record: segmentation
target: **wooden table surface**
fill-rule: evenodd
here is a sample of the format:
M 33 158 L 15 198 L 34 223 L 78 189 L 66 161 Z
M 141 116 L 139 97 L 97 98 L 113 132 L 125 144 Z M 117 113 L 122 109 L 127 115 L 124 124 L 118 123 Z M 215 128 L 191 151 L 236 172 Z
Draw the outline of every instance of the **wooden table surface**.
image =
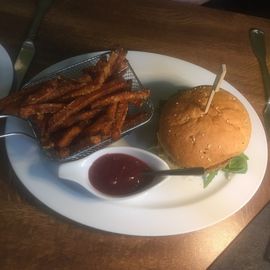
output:
M 266 19 L 210 9 L 205 7 L 185 5 L 169 0 L 115 0 L 111 1 L 99 0 L 64 0 L 56 0 L 43 21 L 35 43 L 37 51 L 26 80 L 48 66 L 66 58 L 89 52 L 121 46 L 128 49 L 159 53 L 179 58 L 196 64 L 216 73 L 222 63 L 226 63 L 228 71 L 225 79 L 237 88 L 250 102 L 261 118 L 264 106 L 264 92 L 257 62 L 251 50 L 248 37 L 248 29 L 257 27 L 265 31 L 267 44 L 270 50 L 270 20 Z M 138 237 L 108 233 L 79 225 L 59 216 L 43 206 L 24 189 L 10 167 L 2 143 L 1 148 L 0 169 L 0 269 L 118 269 L 193 269 L 206 269 L 222 252 L 240 232 L 256 215 L 270 199 L 270 176 L 268 168 L 261 186 L 252 199 L 239 211 L 222 222 L 202 230 L 181 235 L 158 237 Z M 6 49 L 14 61 L 34 14 L 36 1 L 24 0 L 0 1 L 0 42 Z

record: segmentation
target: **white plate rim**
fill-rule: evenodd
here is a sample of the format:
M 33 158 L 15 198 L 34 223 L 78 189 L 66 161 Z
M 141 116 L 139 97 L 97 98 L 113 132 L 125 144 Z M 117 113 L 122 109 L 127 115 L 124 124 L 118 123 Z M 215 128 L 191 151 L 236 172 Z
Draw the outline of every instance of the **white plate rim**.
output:
M 0 60 L 1 58 L 0 67 L 0 83 L 1 81 L 0 90 L 0 98 L 7 96 L 11 88 L 13 81 L 13 76 L 14 72 L 13 71 L 13 67 L 11 59 L 8 53 L 4 47 L 0 44 Z

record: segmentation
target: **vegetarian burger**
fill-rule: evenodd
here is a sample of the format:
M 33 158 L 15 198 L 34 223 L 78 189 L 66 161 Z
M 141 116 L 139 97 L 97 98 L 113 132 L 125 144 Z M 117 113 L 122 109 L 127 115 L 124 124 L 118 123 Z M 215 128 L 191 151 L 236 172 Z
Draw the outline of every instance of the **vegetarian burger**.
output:
M 204 113 L 208 99 L 213 86 L 200 86 L 184 91 L 180 91 L 166 102 L 162 109 L 159 124 L 158 137 L 160 146 L 167 156 L 179 167 L 203 167 L 206 169 L 212 169 L 219 168 L 226 164 L 230 159 L 242 153 L 246 148 L 249 142 L 251 131 L 251 122 L 248 113 L 242 103 L 232 94 L 222 89 L 215 94 L 208 112 Z

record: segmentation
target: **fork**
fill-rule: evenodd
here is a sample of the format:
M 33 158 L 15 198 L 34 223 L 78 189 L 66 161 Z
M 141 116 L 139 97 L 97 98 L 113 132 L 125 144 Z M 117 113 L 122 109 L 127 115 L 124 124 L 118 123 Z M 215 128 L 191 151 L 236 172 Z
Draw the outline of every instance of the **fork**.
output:
M 270 78 L 266 61 L 266 50 L 265 46 L 264 33 L 262 30 L 258 29 L 251 29 L 249 33 L 250 43 L 251 41 L 251 46 L 256 57 L 259 63 L 260 68 L 264 86 L 266 99 L 266 104 L 264 110 L 264 121 L 267 133 L 270 135 Z

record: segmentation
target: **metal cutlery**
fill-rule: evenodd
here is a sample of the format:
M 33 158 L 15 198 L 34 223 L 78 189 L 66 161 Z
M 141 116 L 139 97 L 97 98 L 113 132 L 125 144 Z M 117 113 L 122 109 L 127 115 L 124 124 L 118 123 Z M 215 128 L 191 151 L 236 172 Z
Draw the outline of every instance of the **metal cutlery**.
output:
M 26 38 L 22 45 L 19 53 L 14 64 L 15 78 L 12 90 L 16 91 L 20 88 L 26 73 L 28 70 L 33 58 L 35 54 L 35 49 L 34 40 L 40 24 L 43 17 L 53 1 L 54 0 L 39 0 L 37 6 L 37 8 L 35 16 L 29 30 Z
M 251 29 L 249 33 L 250 43 L 251 41 L 251 46 L 255 55 L 258 60 L 262 76 L 265 91 L 266 101 L 266 105 L 264 109 L 264 120 L 267 133 L 270 134 L 270 78 L 266 61 L 266 51 L 265 44 L 264 33 L 262 30 L 258 29 Z
M 195 167 L 191 168 L 184 168 L 169 170 L 161 170 L 147 171 L 142 173 L 142 175 L 147 176 L 153 176 L 170 175 L 202 175 L 205 173 L 205 169 L 201 167 Z

